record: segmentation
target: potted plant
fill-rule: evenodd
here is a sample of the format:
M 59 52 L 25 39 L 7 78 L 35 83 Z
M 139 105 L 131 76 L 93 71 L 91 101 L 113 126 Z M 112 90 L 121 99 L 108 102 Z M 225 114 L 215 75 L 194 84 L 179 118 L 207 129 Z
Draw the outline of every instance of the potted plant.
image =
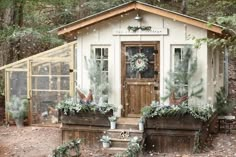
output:
M 8 109 L 9 112 L 11 116 L 14 120 L 16 124 L 17 127 L 22 127 L 23 125 L 25 115 L 26 117 L 27 107 L 27 100 L 25 99 L 20 99 L 20 98 L 16 96 L 12 96 L 11 100 L 10 101 L 7 105 Z
M 110 116 L 112 117 L 108 117 L 108 118 L 110 122 L 110 129 L 115 129 L 116 128 L 116 124 L 117 118 L 116 116 Z
M 140 116 L 139 123 L 139 130 L 143 131 L 144 129 L 145 118 L 142 116 L 141 118 Z
M 111 138 L 109 136 L 103 135 L 101 139 L 100 140 L 103 144 L 103 148 L 109 148 L 110 146 L 111 140 L 110 142 Z

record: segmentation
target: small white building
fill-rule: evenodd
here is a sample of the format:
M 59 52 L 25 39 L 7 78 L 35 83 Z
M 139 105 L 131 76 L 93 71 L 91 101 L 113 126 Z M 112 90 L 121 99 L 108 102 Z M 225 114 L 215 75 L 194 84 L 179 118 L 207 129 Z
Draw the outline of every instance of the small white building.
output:
M 195 39 L 207 38 L 221 35 L 223 28 L 217 25 L 208 26 L 206 22 L 202 20 L 154 6 L 140 2 L 131 2 L 105 11 L 85 18 L 64 26 L 57 29 L 57 34 L 68 38 L 77 39 L 77 80 L 80 88 L 89 90 L 90 86 L 90 82 L 88 78 L 88 70 L 85 65 L 87 59 L 91 58 L 91 56 L 95 56 L 96 60 L 104 63 L 104 70 L 108 75 L 111 86 L 111 90 L 109 93 L 109 103 L 115 104 L 121 111 L 116 114 L 126 116 L 135 116 L 139 114 L 141 107 L 150 104 L 152 100 L 158 100 L 165 95 L 165 80 L 168 76 L 168 72 L 173 69 L 175 60 L 181 58 L 181 54 L 183 47 L 189 45 L 193 47 L 194 54 L 197 58 L 198 64 L 198 69 L 194 79 L 203 79 L 203 86 L 204 90 L 202 99 L 207 103 L 213 103 L 215 92 L 223 85 L 224 75 L 224 52 L 220 49 L 212 49 L 204 42 L 198 49 L 194 49 Z M 138 53 L 143 53 L 148 60 L 148 69 L 142 72 L 137 75 L 131 70 L 129 61 L 130 57 Z
M 194 49 L 195 39 L 224 36 L 223 29 L 221 26 L 215 25 L 208 26 L 207 22 L 191 17 L 141 2 L 130 2 L 119 6 L 74 22 L 54 30 L 59 35 L 72 42 L 2 67 L 0 67 L 0 70 L 5 70 L 5 98 L 8 103 L 13 95 L 23 98 L 27 98 L 29 102 L 29 113 L 28 115 L 30 124 L 45 124 L 54 122 L 54 115 L 49 119 L 44 113 L 52 112 L 56 104 L 62 100 L 66 94 L 73 96 L 75 93 L 75 81 L 80 88 L 88 91 L 91 87 L 88 73 L 87 62 L 91 57 L 95 57 L 96 61 L 102 64 L 104 73 L 108 75 L 108 80 L 110 84 L 110 89 L 108 93 L 103 93 L 108 95 L 108 102 L 115 105 L 118 109 L 117 116 L 134 117 L 139 116 L 141 107 L 148 105 L 154 100 L 160 101 L 161 97 L 165 96 L 166 90 L 166 84 L 165 80 L 168 76 L 168 72 L 174 69 L 175 64 L 182 56 L 184 46 L 191 46 L 198 63 L 198 68 L 194 78 L 195 80 L 203 79 L 203 88 L 204 88 L 202 101 L 206 103 L 213 103 L 215 94 L 221 86 L 226 85 L 227 75 L 227 55 L 227 48 L 212 48 L 204 42 L 198 49 Z M 135 54 L 142 54 L 146 61 L 144 70 L 138 73 L 131 69 L 130 64 L 130 58 L 134 58 Z M 9 118 L 8 112 L 6 116 Z

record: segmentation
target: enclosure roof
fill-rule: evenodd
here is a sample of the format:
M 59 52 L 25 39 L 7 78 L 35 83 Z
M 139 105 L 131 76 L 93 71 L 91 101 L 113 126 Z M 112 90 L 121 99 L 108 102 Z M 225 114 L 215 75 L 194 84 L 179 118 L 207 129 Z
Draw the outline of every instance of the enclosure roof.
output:
M 6 65 L 1 67 L 0 66 L 0 70 L 2 70 L 13 67 L 13 66 L 18 65 L 23 63 L 27 63 L 27 61 L 38 60 L 41 58 L 44 59 L 43 57 L 46 55 L 55 53 L 60 50 L 64 48 L 72 46 L 76 44 L 76 41 L 72 41 L 74 42 L 67 43 L 63 45 L 56 47 L 52 49 L 50 49 L 46 51 L 31 56 L 20 60 Z
M 94 24 L 111 18 L 131 11 L 136 10 L 140 10 L 144 11 L 158 15 L 168 18 L 191 25 L 211 31 L 217 33 L 222 34 L 222 32 L 224 28 L 223 27 L 219 25 L 213 24 L 209 27 L 208 22 L 203 20 L 186 15 L 155 6 L 145 3 L 137 1 L 133 1 L 118 6 L 87 17 L 68 24 L 55 29 L 50 32 L 52 32 L 56 31 L 58 35 L 61 35 L 75 31 Z

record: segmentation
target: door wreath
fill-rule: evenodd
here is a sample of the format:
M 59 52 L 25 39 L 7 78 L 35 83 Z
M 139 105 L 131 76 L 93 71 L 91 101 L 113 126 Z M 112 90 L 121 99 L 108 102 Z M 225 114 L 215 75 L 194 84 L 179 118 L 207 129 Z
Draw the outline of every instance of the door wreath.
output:
M 148 59 L 145 54 L 141 53 L 138 53 L 130 57 L 129 62 L 130 60 L 131 71 L 136 72 L 142 72 L 148 69 Z

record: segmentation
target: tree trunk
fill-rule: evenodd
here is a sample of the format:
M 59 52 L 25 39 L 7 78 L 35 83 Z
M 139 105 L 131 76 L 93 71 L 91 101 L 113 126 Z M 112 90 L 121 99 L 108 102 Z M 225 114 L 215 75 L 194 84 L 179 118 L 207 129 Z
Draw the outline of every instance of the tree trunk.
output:
M 186 14 L 187 10 L 187 0 L 182 0 L 181 8 L 181 12 L 182 14 Z

